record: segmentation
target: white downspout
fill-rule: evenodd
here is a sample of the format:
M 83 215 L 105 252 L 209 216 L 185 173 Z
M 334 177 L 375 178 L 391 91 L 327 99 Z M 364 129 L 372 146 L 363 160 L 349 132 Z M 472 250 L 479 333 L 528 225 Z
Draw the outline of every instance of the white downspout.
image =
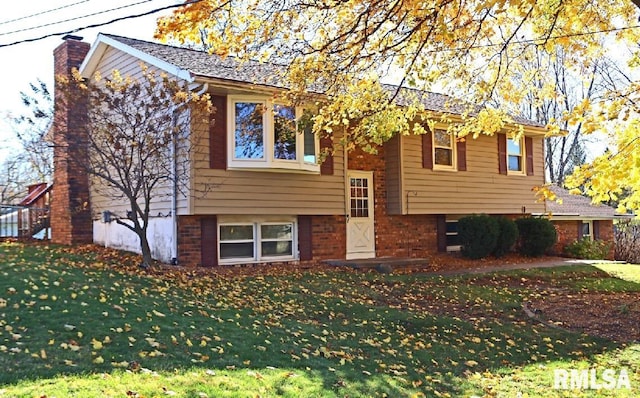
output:
M 178 239 L 177 210 L 178 205 L 177 202 L 178 187 L 177 176 L 177 141 L 174 134 L 172 137 L 171 153 L 172 159 L 172 193 L 171 197 L 172 199 L 171 208 L 172 236 L 171 259 L 171 265 L 178 265 L 178 260 L 177 256 L 178 248 L 178 244 L 177 237 Z M 174 118 L 174 123 L 178 123 L 177 122 Z

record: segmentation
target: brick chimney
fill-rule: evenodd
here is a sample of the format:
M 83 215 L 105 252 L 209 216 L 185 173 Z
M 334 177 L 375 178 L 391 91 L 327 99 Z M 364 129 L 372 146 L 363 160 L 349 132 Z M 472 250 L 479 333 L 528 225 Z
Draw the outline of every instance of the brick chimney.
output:
M 51 206 L 51 224 L 52 242 L 64 244 L 89 243 L 93 242 L 92 221 L 89 198 L 89 179 L 86 170 L 82 164 L 82 159 L 86 157 L 86 131 L 83 127 L 83 122 L 86 118 L 86 104 L 81 101 L 74 101 L 70 106 L 66 106 L 60 89 L 56 84 L 54 99 L 54 116 L 53 131 L 54 153 L 54 179 Z M 54 50 L 54 74 L 71 77 L 71 69 L 80 67 L 91 46 L 80 37 L 67 35 L 63 38 L 64 42 Z

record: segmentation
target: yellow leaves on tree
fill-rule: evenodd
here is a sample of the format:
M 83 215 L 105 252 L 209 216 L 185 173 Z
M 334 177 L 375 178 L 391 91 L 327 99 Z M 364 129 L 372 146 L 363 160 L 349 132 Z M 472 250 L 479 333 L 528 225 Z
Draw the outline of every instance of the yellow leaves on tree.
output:
M 597 158 L 590 164 L 577 168 L 572 176 L 568 178 L 566 182 L 567 186 L 574 189 L 582 187 L 582 191 L 592 197 L 593 202 L 618 202 L 618 210 L 622 212 L 640 209 L 640 120 L 634 119 L 626 123 L 612 126 L 614 139 L 611 143 L 613 148 Z
M 171 15 L 159 19 L 155 37 L 203 47 L 223 57 L 234 56 L 240 61 L 251 59 L 287 65 L 280 77 L 293 100 L 300 100 L 312 93 L 323 93 L 324 102 L 315 121 L 317 131 L 330 132 L 339 127 L 348 132 L 342 142 L 349 149 L 357 147 L 370 151 L 395 134 L 423 133 L 424 129 L 414 127 L 424 116 L 425 104 L 418 96 L 408 100 L 397 91 L 383 89 L 381 81 L 422 90 L 444 92 L 468 104 L 462 120 L 455 120 L 459 136 L 476 137 L 480 134 L 493 134 L 511 123 L 507 114 L 520 114 L 525 99 L 538 109 L 552 100 L 564 102 L 559 86 L 545 83 L 544 74 L 557 73 L 537 57 L 542 51 L 555 60 L 559 49 L 570 57 L 562 61 L 579 76 L 594 66 L 614 41 L 623 40 L 634 45 L 640 41 L 640 29 L 636 29 L 639 9 L 631 2 L 501 0 L 453 2 L 443 0 L 390 2 L 379 0 L 369 1 L 323 2 L 248 0 L 209 0 L 184 4 Z M 603 125 L 588 115 L 606 105 L 586 102 L 574 106 L 569 103 L 561 122 L 580 123 L 583 132 L 602 131 Z M 617 195 L 634 184 L 612 186 L 594 180 L 587 190 L 598 200 Z M 634 104 L 620 101 L 605 119 L 626 123 L 634 111 Z M 609 154 L 593 166 L 593 172 L 615 177 L 614 168 L 605 164 L 614 158 Z M 622 136 L 617 146 L 623 151 L 620 156 L 631 165 Z M 614 102 L 617 96 L 634 96 L 631 89 L 605 99 Z M 502 111 L 491 110 L 488 103 L 500 101 Z M 624 203 L 627 208 L 637 208 L 635 198 Z M 632 55 L 631 66 L 639 64 L 637 55 Z M 560 133 L 558 126 L 550 126 L 550 131 Z M 620 130 L 624 131 L 636 129 L 631 125 Z M 480 112 L 477 106 L 490 110 Z M 524 64 L 536 66 L 530 70 Z

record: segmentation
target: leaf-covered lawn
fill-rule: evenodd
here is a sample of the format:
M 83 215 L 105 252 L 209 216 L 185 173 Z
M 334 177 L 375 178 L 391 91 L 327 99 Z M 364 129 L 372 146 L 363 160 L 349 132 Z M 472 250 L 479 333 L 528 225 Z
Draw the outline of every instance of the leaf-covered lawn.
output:
M 640 396 L 640 344 L 619 343 L 548 327 L 529 318 L 522 310 L 522 302 L 559 289 L 580 293 L 618 287 L 626 292 L 640 292 L 640 284 L 613 278 L 593 267 L 583 266 L 451 277 L 381 274 L 346 270 L 290 272 L 273 275 L 204 272 L 197 270 L 139 272 L 134 257 L 92 246 L 74 248 L 8 243 L 0 244 L 0 369 L 0 397 L 124 396 L 249 397 L 288 396 L 292 397 L 503 396 Z M 554 369 L 611 369 L 628 373 L 631 390 L 553 390 Z

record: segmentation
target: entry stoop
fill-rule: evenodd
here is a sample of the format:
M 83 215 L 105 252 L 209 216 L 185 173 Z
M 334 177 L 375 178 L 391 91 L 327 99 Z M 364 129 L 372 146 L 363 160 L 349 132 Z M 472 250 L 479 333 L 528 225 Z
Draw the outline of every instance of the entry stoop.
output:
M 331 266 L 342 267 L 347 267 L 355 269 L 374 269 L 381 273 L 390 273 L 397 269 L 409 267 L 414 267 L 427 268 L 429 263 L 428 258 L 408 258 L 386 257 L 379 257 L 381 258 L 343 260 L 345 259 L 326 260 L 322 262 Z

